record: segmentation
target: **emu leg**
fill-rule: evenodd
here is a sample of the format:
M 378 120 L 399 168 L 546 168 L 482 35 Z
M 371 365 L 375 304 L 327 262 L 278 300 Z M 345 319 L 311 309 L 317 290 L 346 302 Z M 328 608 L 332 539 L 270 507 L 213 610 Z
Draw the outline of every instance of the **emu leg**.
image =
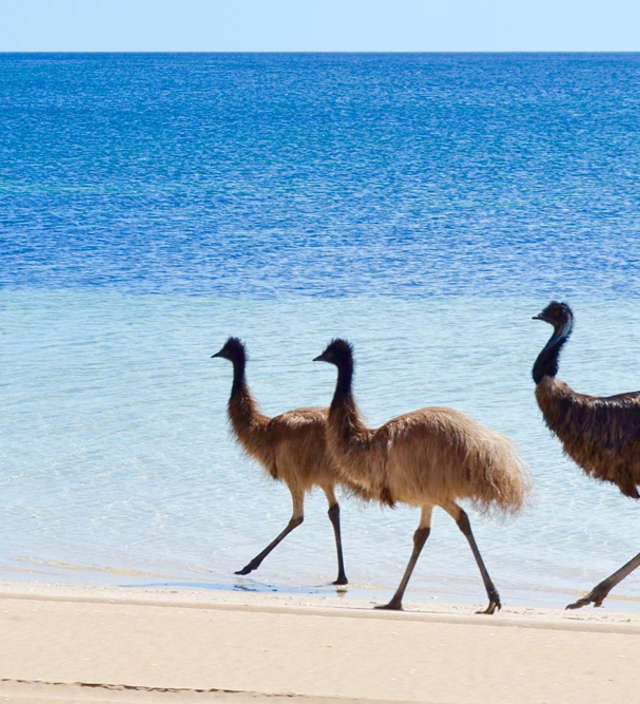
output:
M 303 515 L 295 516 L 294 514 L 285 528 L 272 542 L 268 544 L 266 548 L 257 555 L 244 567 L 240 570 L 236 571 L 235 574 L 241 575 L 245 575 L 258 568 L 264 559 L 289 533 L 303 522 Z
M 298 487 L 292 487 L 288 485 L 292 500 L 293 506 L 293 514 L 288 524 L 266 548 L 257 555 L 243 568 L 235 572 L 235 574 L 244 575 L 258 568 L 261 563 L 264 559 L 289 533 L 303 522 L 304 491 L 300 491 Z
M 468 541 L 481 574 L 483 581 L 489 600 L 489 606 L 484 610 L 476 613 L 493 614 L 496 609 L 501 610 L 501 604 L 499 595 L 486 568 L 472 532 L 469 520 L 465 511 L 456 504 L 452 502 L 452 506 L 443 506 L 456 521 L 457 525 Z
M 344 585 L 348 583 L 344 567 L 340 525 L 340 513 L 339 504 L 336 502 L 331 505 L 328 511 L 328 515 L 333 527 L 336 543 L 338 566 L 338 575 L 336 580 L 331 584 L 338 585 Z
M 390 601 L 387 604 L 374 607 L 377 609 L 402 610 L 402 599 L 407 585 L 421 551 L 430 533 L 430 523 L 432 507 L 423 507 L 420 525 L 414 534 L 413 539 L 414 547 L 403 577 L 395 593 Z
M 594 587 L 589 594 L 573 603 L 566 606 L 565 609 L 576 609 L 593 602 L 594 607 L 600 607 L 611 589 L 620 582 L 640 565 L 640 553 L 639 553 L 611 575 Z

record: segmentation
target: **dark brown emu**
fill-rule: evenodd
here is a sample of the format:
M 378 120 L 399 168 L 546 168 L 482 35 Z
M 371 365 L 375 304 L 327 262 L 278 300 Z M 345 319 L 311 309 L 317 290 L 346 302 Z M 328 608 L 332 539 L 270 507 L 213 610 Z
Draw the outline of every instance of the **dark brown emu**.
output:
M 468 541 L 480 571 L 490 603 L 483 613 L 491 614 L 501 607 L 500 598 L 484 564 L 472 533 L 467 513 L 455 502 L 466 497 L 482 508 L 496 507 L 504 511 L 516 512 L 521 508 L 528 485 L 522 464 L 508 439 L 482 426 L 462 413 L 446 407 L 423 408 L 392 419 L 377 429 L 369 429 L 364 425 L 352 393 L 353 360 L 351 344 L 337 338 L 314 360 L 328 362 L 337 366 L 338 374 L 327 426 L 327 443 L 342 475 L 372 498 L 388 505 L 400 502 L 421 508 L 421 520 L 413 538 L 413 550 L 404 574 L 392 600 L 380 608 L 401 610 L 404 593 L 419 555 L 429 535 L 432 510 L 437 505 L 451 515 Z
M 576 393 L 565 383 L 557 379 L 559 353 L 573 330 L 573 313 L 567 304 L 553 301 L 533 319 L 542 320 L 552 325 L 553 333 L 535 361 L 532 372 L 536 388 L 536 397 L 546 424 L 562 443 L 565 452 L 589 475 L 596 479 L 616 484 L 624 496 L 639 498 L 637 487 L 640 482 L 640 391 L 605 397 L 598 397 Z M 575 609 L 593 602 L 594 606 L 600 606 L 612 588 L 640 565 L 640 553 L 595 587 L 590 593 L 566 608 Z
M 246 355 L 244 346 L 238 338 L 230 337 L 220 351 L 211 356 L 225 358 L 233 363 L 233 381 L 228 406 L 228 415 L 236 437 L 246 453 L 260 462 L 274 479 L 281 480 L 286 484 L 291 494 L 293 505 L 293 514 L 287 525 L 272 542 L 236 574 L 244 575 L 258 568 L 266 556 L 293 530 L 303 522 L 304 494 L 317 485 L 325 492 L 329 505 L 328 515 L 334 530 L 338 563 L 338 575 L 333 584 L 343 585 L 348 583 L 344 568 L 341 538 L 339 505 L 333 489 L 338 482 L 338 472 L 326 448 L 325 433 L 327 414 L 327 408 L 305 408 L 289 411 L 271 418 L 260 413 L 247 385 L 245 373 Z

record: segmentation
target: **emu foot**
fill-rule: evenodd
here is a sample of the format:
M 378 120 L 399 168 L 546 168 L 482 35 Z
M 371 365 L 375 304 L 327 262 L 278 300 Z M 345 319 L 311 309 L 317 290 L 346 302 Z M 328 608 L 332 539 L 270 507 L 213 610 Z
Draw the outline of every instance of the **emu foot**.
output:
M 245 575 L 251 572 L 256 569 L 259 565 L 261 563 L 256 563 L 253 560 L 244 567 L 240 570 L 234 572 L 234 574 L 239 575 Z
M 392 610 L 403 611 L 402 606 L 401 599 L 392 598 L 387 604 L 383 605 L 378 605 L 374 607 L 374 609 L 381 610 Z
M 491 597 L 488 607 L 484 610 L 478 611 L 475 613 L 480 614 L 484 614 L 491 615 L 497 610 L 501 610 L 501 604 L 499 596 L 497 594 Z
M 338 576 L 336 580 L 331 583 L 333 585 L 344 585 L 348 584 L 348 580 L 346 576 L 347 575 L 342 574 Z
M 251 572 L 252 570 L 253 569 L 248 566 L 246 566 L 240 570 L 234 572 L 234 574 L 239 575 L 245 575 Z
M 587 605 L 592 602 L 595 607 L 601 607 L 603 601 L 608 594 L 608 590 L 599 585 L 598 585 L 587 595 L 566 606 L 565 609 L 577 609 Z

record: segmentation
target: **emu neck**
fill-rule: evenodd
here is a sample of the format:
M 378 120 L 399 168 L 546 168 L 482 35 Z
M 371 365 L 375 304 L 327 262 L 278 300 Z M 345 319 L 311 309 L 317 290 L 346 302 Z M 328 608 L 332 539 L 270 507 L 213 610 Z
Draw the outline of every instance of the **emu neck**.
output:
M 554 377 L 558 374 L 559 354 L 561 349 L 571 334 L 572 328 L 572 320 L 568 319 L 560 328 L 556 329 L 538 356 L 534 364 L 532 371 L 532 375 L 535 383 L 538 385 L 544 376 Z
M 237 398 L 249 395 L 249 392 L 246 381 L 245 368 L 245 360 L 233 360 L 233 368 L 234 370 L 230 401 Z
M 338 366 L 338 374 L 336 386 L 331 406 L 331 410 L 339 407 L 345 404 L 354 403 L 352 394 L 353 362 L 348 362 Z
M 353 363 L 349 361 L 339 365 L 336 387 L 329 411 L 329 417 L 331 428 L 336 432 L 336 436 L 339 440 L 341 449 L 346 450 L 346 446 L 359 433 L 366 432 L 366 427 L 362 424 L 352 391 Z
M 351 385 L 353 369 L 351 365 L 338 368 L 338 379 L 330 408 L 327 429 L 327 437 L 329 450 L 339 467 L 341 475 L 347 478 L 350 485 L 356 485 L 358 494 L 393 505 L 393 501 L 387 487 L 384 472 L 384 457 L 374 450 L 371 443 L 374 432 L 365 426 L 361 418 L 358 407 L 353 396 Z
M 258 415 L 256 404 L 251 395 L 246 381 L 244 360 L 233 360 L 234 373 L 232 387 L 228 405 L 230 418 L 235 429 L 236 433 L 240 434 L 254 423 Z
M 247 453 L 264 462 L 269 455 L 269 441 L 267 429 L 269 418 L 260 413 L 247 385 L 245 374 L 245 360 L 234 360 L 234 373 L 232 389 L 228 404 L 228 411 L 230 420 L 237 438 Z

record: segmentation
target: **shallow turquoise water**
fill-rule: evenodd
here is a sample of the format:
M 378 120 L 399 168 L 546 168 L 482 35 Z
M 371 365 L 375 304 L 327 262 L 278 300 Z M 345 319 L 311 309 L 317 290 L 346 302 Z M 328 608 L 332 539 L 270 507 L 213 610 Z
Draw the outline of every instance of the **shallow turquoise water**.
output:
M 449 405 L 514 438 L 536 481 L 530 507 L 516 520 L 470 514 L 476 537 L 505 603 L 526 602 L 562 606 L 574 592 L 589 587 L 636 552 L 637 507 L 614 488 L 588 480 L 574 464 L 562 456 L 559 444 L 544 427 L 534 399 L 529 367 L 550 332 L 545 324 L 529 319 L 541 307 L 532 299 L 455 298 L 256 301 L 178 296 L 135 296 L 95 291 L 11 292 L 0 294 L 0 364 L 12 373 L 3 377 L 0 511 L 8 528 L 0 537 L 1 577 L 125 584 L 187 584 L 218 588 L 326 590 L 336 571 L 332 533 L 321 491 L 307 499 L 305 522 L 248 578 L 233 575 L 283 527 L 291 513 L 288 491 L 242 454 L 229 433 L 225 407 L 232 379 L 228 362 L 210 357 L 231 333 L 244 337 L 249 350 L 248 379 L 265 413 L 274 414 L 298 406 L 328 404 L 333 391 L 334 369 L 310 361 L 333 335 L 345 335 L 356 346 L 356 397 L 371 426 L 399 413 L 427 405 Z M 635 304 L 577 301 L 573 304 L 578 325 L 561 361 L 561 376 L 579 390 L 606 394 L 634 388 L 634 370 L 628 361 L 638 346 Z M 408 556 L 419 513 L 411 508 L 383 509 L 347 498 L 342 501 L 345 560 L 353 594 L 388 595 L 398 582 Z M 465 540 L 447 515 L 436 511 L 433 529 L 406 597 L 484 601 L 483 588 Z M 625 596 L 640 597 L 638 581 L 629 577 L 617 591 Z

